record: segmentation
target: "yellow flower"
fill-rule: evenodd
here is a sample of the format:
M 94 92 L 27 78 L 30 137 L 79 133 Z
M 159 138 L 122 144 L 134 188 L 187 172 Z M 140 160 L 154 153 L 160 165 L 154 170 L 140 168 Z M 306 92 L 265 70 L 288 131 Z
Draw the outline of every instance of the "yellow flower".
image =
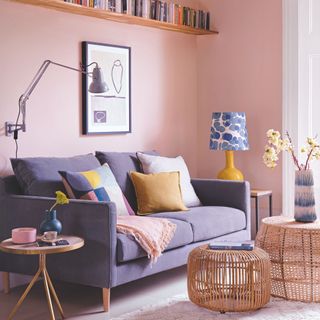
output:
M 279 139 L 281 138 L 280 132 L 278 131 L 276 131 L 272 129 L 271 129 L 267 131 L 268 142 L 269 144 L 273 144 L 274 146 L 278 147 L 279 143 Z
M 317 137 L 314 138 L 310 137 L 307 138 L 307 144 L 300 149 L 300 152 L 305 154 L 306 162 L 300 164 L 298 158 L 295 153 L 291 138 L 288 132 L 286 133 L 286 137 L 282 139 L 280 132 L 273 129 L 269 129 L 266 134 L 268 144 L 266 145 L 264 150 L 263 161 L 266 166 L 270 168 L 274 168 L 276 166 L 279 159 L 278 155 L 279 155 L 281 151 L 285 151 L 290 153 L 296 167 L 300 170 L 309 167 L 309 162 L 313 160 L 320 160 L 320 146 L 316 140 Z
M 50 211 L 51 211 L 58 205 L 62 205 L 67 204 L 69 203 L 69 199 L 67 197 L 64 193 L 60 191 L 56 191 L 56 200 L 54 204 L 49 210 Z
M 275 129 L 269 129 L 267 132 L 267 137 L 270 138 L 280 138 L 280 132 L 278 131 L 273 130 Z
M 311 147 L 315 147 L 316 146 L 316 142 L 315 139 L 309 137 L 307 138 L 307 142 Z
M 69 203 L 69 199 L 67 197 L 64 193 L 60 191 L 56 191 L 56 203 L 62 205 L 64 204 L 68 204 Z

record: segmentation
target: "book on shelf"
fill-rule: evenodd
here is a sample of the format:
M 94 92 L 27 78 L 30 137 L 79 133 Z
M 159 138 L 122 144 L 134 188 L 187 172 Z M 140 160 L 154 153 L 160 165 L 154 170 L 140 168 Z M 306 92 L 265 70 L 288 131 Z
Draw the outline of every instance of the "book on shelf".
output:
M 93 8 L 105 10 L 118 13 L 131 15 L 173 24 L 182 25 L 189 27 L 210 30 L 210 13 L 202 10 L 196 10 L 192 8 L 184 6 L 172 0 L 63 0 L 66 2 L 76 4 Z
M 252 251 L 254 248 L 254 242 L 252 241 L 240 242 L 220 241 L 214 241 L 210 243 L 209 242 L 208 248 L 214 250 L 243 250 Z
M 118 13 L 123 13 L 123 2 L 127 2 L 126 1 L 118 0 L 114 1 L 116 2 L 115 5 L 115 11 Z

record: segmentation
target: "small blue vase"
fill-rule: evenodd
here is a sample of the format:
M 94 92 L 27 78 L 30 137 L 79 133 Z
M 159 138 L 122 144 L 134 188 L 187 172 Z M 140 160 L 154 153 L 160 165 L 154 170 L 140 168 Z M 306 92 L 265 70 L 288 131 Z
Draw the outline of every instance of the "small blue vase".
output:
M 42 234 L 47 231 L 57 231 L 58 234 L 60 234 L 62 230 L 62 225 L 60 221 L 56 218 L 56 210 L 51 210 L 53 211 L 46 210 L 46 216 L 45 220 L 41 222 L 40 227 L 40 233 Z

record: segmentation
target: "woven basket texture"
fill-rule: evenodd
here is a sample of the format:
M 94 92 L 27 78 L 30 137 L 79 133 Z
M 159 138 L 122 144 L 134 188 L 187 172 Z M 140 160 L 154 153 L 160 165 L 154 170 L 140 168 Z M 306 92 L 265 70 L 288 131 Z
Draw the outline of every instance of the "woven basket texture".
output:
M 267 253 L 261 249 L 257 248 L 251 251 L 221 250 L 212 250 L 206 245 L 195 248 L 189 255 L 188 262 L 188 293 L 191 301 L 200 306 L 208 309 L 222 312 L 237 311 L 246 311 L 258 309 L 269 302 L 271 286 L 270 283 L 270 261 Z

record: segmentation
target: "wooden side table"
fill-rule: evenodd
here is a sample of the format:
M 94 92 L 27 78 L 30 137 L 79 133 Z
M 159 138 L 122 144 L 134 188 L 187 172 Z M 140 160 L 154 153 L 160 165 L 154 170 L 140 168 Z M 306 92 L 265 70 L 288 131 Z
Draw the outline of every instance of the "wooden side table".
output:
M 251 193 L 250 195 L 252 199 L 255 199 L 255 207 L 256 225 L 256 233 L 257 231 L 258 233 L 260 216 L 259 211 L 259 199 L 262 197 L 268 196 L 269 198 L 269 217 L 273 216 L 272 215 L 272 191 L 270 190 L 265 190 L 251 189 Z
M 320 302 L 320 221 L 318 220 L 312 223 L 305 223 L 297 222 L 292 218 L 281 216 L 276 216 L 269 218 L 262 219 L 262 224 L 256 238 L 256 245 L 263 249 L 269 254 L 271 262 L 271 293 L 273 296 L 280 297 L 285 299 L 306 302 Z
M 50 292 L 51 291 L 53 298 L 57 305 L 60 314 L 63 319 L 64 317 L 64 313 L 51 280 L 48 273 L 46 266 L 46 254 L 56 254 L 70 251 L 75 250 L 80 248 L 84 245 L 84 241 L 82 238 L 71 236 L 64 236 L 64 235 L 60 237 L 70 242 L 68 245 L 56 246 L 50 246 L 40 247 L 35 244 L 37 243 L 25 244 L 14 244 L 11 238 L 3 241 L 0 244 L 0 250 L 7 253 L 26 255 L 39 255 L 39 266 L 38 270 L 28 286 L 15 306 L 8 317 L 8 320 L 11 320 L 26 297 L 36 281 L 42 273 L 45 289 L 46 295 L 50 313 L 51 320 L 55 320 L 55 318 Z
M 189 255 L 188 260 L 188 294 L 191 301 L 199 306 L 222 313 L 226 312 L 245 311 L 256 310 L 269 302 L 270 296 L 270 262 L 268 254 L 259 248 L 255 248 L 251 251 L 239 250 L 213 250 L 208 248 L 208 245 L 203 245 L 192 250 Z

